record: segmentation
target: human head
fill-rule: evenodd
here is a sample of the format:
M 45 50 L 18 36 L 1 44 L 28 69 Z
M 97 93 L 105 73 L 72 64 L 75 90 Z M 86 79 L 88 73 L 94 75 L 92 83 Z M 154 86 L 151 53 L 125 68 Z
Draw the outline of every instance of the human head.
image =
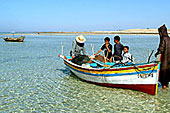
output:
M 82 35 L 80 35 L 76 37 L 76 41 L 79 43 L 84 43 L 86 40 L 84 36 Z
M 162 25 L 159 29 L 158 27 L 159 36 L 160 34 L 160 39 L 162 39 L 164 37 L 168 37 L 168 34 L 167 29 L 165 25 L 166 24 Z
M 104 42 L 105 40 L 105 44 L 108 44 L 110 42 L 110 38 L 109 37 L 105 37 Z
M 128 53 L 129 49 L 129 47 L 128 46 L 124 46 L 124 52 L 127 53 Z
M 117 43 L 119 43 L 120 39 L 120 37 L 119 36 L 115 36 L 114 38 L 114 42 Z

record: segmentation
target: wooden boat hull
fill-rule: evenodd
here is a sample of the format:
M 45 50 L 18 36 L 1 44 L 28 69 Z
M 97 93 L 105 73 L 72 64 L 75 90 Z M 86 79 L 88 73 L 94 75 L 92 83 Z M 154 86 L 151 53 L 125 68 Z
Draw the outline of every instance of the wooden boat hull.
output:
M 87 82 L 92 83 L 98 85 L 104 86 L 108 87 L 121 88 L 129 89 L 136 90 L 146 93 L 153 95 L 156 95 L 157 89 L 156 90 L 157 86 L 156 84 L 115 84 L 111 83 L 113 84 L 105 83 L 100 83 L 87 81 Z
M 100 69 L 94 68 L 88 68 L 77 65 L 66 59 L 64 59 L 64 62 L 65 64 L 69 69 L 71 71 L 78 77 L 83 80 L 88 82 L 104 86 L 119 88 L 124 88 L 136 90 L 147 93 L 153 95 L 157 94 L 158 82 L 159 70 L 160 64 L 158 63 L 151 63 L 143 64 L 135 66 L 128 66 L 116 67 L 108 69 L 104 68 Z
M 24 38 L 9 38 L 7 37 L 3 39 L 7 42 L 23 42 L 24 40 Z

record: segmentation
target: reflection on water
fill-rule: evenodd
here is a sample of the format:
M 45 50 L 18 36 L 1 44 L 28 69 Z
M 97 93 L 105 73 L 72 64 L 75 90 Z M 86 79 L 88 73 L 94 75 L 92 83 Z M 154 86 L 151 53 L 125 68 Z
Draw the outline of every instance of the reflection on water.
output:
M 105 87 L 92 84 L 81 81 L 66 68 L 62 60 L 57 57 L 61 52 L 61 42 L 65 42 L 64 51 L 64 55 L 69 55 L 69 51 L 71 47 L 71 43 L 75 36 L 27 36 L 24 43 L 7 43 L 2 40 L 0 42 L 0 83 L 0 112 L 67 112 L 75 113 L 76 112 L 97 112 L 101 113 L 106 112 L 116 112 L 120 113 L 125 112 L 130 112 L 134 113 L 139 112 L 147 112 L 151 113 L 160 112 L 169 112 L 170 108 L 169 91 L 170 89 L 166 90 L 159 90 L 157 96 L 153 96 L 140 92 L 126 89 L 112 88 Z M 156 50 L 160 39 L 156 36 L 141 36 L 121 35 L 121 42 L 125 45 L 130 46 L 130 51 L 135 58 L 135 62 L 146 62 L 149 54 L 149 49 L 153 50 L 152 49 Z M 86 47 L 87 52 L 91 55 L 91 43 L 95 43 L 95 52 L 97 52 L 100 48 L 103 43 L 104 36 L 86 36 L 87 40 Z M 111 41 L 113 42 L 113 37 Z M 152 61 L 154 58 L 152 56 Z

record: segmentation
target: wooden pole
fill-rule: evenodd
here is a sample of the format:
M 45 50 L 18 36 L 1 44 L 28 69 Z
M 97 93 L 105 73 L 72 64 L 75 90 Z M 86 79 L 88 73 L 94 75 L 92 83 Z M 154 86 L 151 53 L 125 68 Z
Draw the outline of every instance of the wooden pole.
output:
M 61 41 L 61 50 L 62 48 L 61 53 L 62 57 L 63 55 L 64 43 L 63 45 Z
M 91 43 L 92 54 L 94 55 L 94 44 Z
M 108 51 L 106 56 L 105 57 L 105 52 L 103 51 L 104 58 L 105 64 L 106 66 L 106 60 L 108 56 Z
M 103 53 L 105 64 L 106 66 L 106 59 L 104 51 L 103 52 Z

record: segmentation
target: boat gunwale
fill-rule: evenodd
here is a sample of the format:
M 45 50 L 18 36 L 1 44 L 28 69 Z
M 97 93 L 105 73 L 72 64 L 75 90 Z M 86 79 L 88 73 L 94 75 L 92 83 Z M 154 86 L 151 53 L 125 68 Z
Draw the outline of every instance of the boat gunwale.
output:
M 66 60 L 68 59 L 63 59 L 65 64 L 68 65 L 65 63 L 68 63 L 70 65 L 83 70 L 94 71 L 100 71 L 98 72 L 103 71 L 119 71 L 124 70 L 135 69 L 135 67 L 134 66 L 130 66 L 118 67 L 108 68 L 110 69 L 106 68 L 100 68 L 102 69 L 96 68 L 89 68 L 81 66 L 71 62 L 72 61 Z M 145 64 L 141 65 L 143 64 L 136 66 L 139 68 L 153 67 L 154 65 L 157 66 L 158 66 L 158 63 L 147 63 Z

